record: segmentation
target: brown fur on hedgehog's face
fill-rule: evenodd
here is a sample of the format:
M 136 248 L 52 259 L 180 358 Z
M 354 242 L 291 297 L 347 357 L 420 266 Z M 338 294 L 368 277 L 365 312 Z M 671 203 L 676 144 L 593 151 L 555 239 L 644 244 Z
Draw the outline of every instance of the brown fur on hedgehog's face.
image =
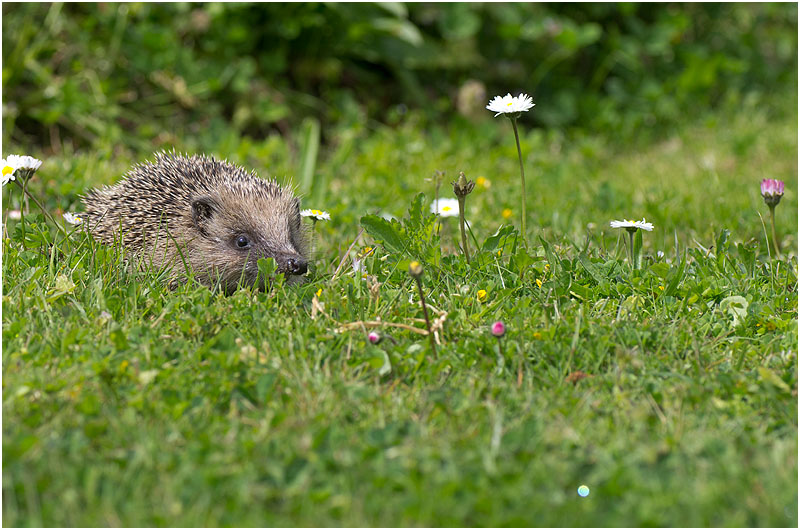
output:
M 258 277 L 258 260 L 262 258 L 272 258 L 276 261 L 279 273 L 284 273 L 289 283 L 301 282 L 301 276 L 307 272 L 306 244 L 301 224 L 298 199 L 291 198 L 289 211 L 271 212 L 276 203 L 255 195 L 244 197 L 240 195 L 228 194 L 223 191 L 214 195 L 199 195 L 191 200 L 191 222 L 198 235 L 186 247 L 196 272 L 206 270 L 211 281 L 219 280 L 226 292 L 232 292 L 240 282 L 253 285 Z M 267 279 L 259 278 L 260 288 L 265 287 Z

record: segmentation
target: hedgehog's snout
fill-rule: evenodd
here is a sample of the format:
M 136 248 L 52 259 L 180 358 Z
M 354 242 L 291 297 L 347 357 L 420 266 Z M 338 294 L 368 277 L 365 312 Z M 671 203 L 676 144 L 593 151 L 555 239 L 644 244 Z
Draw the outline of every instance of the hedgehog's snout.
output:
M 288 258 L 287 261 L 287 268 L 289 273 L 293 275 L 302 275 L 306 273 L 308 269 L 307 265 L 307 261 L 301 258 Z
M 306 274 L 308 270 L 308 263 L 305 258 L 298 254 L 286 254 L 288 255 L 277 256 L 276 260 L 279 266 L 279 272 L 282 272 L 287 275 L 298 276 Z

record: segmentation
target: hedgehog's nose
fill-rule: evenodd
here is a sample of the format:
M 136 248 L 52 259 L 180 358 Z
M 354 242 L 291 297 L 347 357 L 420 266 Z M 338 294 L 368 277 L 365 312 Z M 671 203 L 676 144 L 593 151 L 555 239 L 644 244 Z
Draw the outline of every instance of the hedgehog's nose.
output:
M 287 261 L 287 267 L 290 274 L 295 275 L 301 275 L 307 273 L 307 263 L 304 259 L 289 258 Z

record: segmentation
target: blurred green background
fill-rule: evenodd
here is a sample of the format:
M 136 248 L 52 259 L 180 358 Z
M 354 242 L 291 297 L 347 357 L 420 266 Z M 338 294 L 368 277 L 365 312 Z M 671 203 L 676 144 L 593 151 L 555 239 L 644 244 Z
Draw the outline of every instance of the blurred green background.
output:
M 393 125 L 413 115 L 427 124 L 460 119 L 491 120 L 491 114 L 483 108 L 492 95 L 525 92 L 541 103 L 525 120 L 538 127 L 606 133 L 623 141 L 662 135 L 677 123 L 704 110 L 788 92 L 797 95 L 797 6 L 793 4 L 408 4 L 396 3 L 142 4 L 3 4 L 3 139 L 6 145 L 36 153 L 88 148 L 108 153 L 125 148 L 142 153 L 173 144 L 191 149 L 215 149 L 226 136 L 261 138 L 276 133 L 289 140 L 306 117 L 306 127 L 319 127 L 322 146 L 342 141 L 337 130 L 368 127 L 373 120 Z

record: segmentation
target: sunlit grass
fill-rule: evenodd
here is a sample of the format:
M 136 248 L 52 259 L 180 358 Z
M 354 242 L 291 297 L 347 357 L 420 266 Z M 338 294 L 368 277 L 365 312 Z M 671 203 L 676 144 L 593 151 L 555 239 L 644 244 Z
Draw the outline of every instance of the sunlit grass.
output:
M 653 145 L 624 146 L 599 136 L 575 137 L 533 129 L 521 137 L 528 181 L 529 248 L 509 225 L 518 215 L 520 192 L 515 148 L 503 122 L 424 129 L 411 118 L 396 129 L 379 128 L 347 144 L 345 131 L 336 131 L 316 166 L 316 183 L 302 207 L 328 210 L 332 219 L 315 227 L 316 260 L 307 284 L 260 293 L 244 288 L 229 297 L 190 282 L 170 292 L 154 272 L 140 271 L 118 253 L 79 234 L 50 246 L 31 224 L 28 249 L 23 249 L 16 223 L 9 220 L 3 243 L 3 523 L 8 525 L 243 526 L 797 526 L 797 131 L 796 110 L 761 106 L 697 121 Z M 115 181 L 132 164 L 151 154 L 121 152 L 112 157 L 84 153 L 47 158 L 30 187 L 53 210 L 81 211 L 77 195 L 91 186 Z M 436 170 L 446 171 L 441 197 L 460 171 L 492 183 L 475 187 L 466 204 L 474 253 L 469 267 L 459 251 L 458 219 L 429 217 L 434 185 L 428 180 Z M 272 138 L 198 146 L 279 179 L 295 174 L 299 158 L 283 142 Z M 776 212 L 784 259 L 770 261 L 760 216 L 767 217 L 758 184 L 764 176 L 787 181 L 786 194 Z M 642 269 L 632 272 L 622 237 L 607 222 L 628 216 L 652 221 L 656 229 L 643 235 Z M 438 342 L 433 355 L 416 285 L 407 272 L 410 260 L 423 262 L 422 288 Z M 371 213 L 396 215 L 396 224 L 368 218 L 351 254 L 361 258 L 367 278 L 343 257 Z M 489 325 L 499 319 L 505 327 L 501 351 Z M 18 196 L 4 189 L 4 212 L 17 206 Z M 584 483 L 591 489 L 588 498 L 576 493 Z

